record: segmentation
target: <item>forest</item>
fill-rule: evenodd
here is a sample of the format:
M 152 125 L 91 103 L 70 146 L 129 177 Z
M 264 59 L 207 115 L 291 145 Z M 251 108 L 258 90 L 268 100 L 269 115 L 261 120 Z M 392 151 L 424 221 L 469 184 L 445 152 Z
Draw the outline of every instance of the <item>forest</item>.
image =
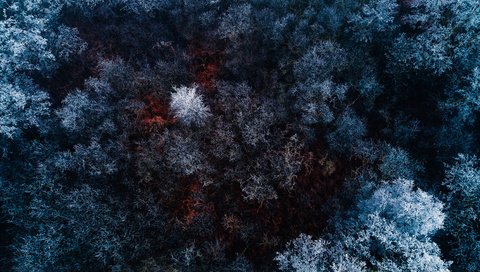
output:
M 316 272 L 406 271 L 419 272 L 480 271 L 480 109 L 480 0 L 0 0 L 0 271 L 36 272 L 105 271 L 117 272 L 206 271 L 229 272 L 270 271 Z

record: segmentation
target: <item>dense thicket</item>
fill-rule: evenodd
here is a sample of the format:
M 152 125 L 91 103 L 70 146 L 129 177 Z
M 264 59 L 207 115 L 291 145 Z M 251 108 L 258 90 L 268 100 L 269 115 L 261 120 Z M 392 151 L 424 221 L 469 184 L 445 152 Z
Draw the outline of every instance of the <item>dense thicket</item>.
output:
M 480 3 L 476 0 L 361 0 L 253 0 L 249 1 L 217 0 L 0 0 L 0 221 L 0 271 L 451 271 L 480 271 L 480 167 L 476 156 L 479 152 L 480 68 Z

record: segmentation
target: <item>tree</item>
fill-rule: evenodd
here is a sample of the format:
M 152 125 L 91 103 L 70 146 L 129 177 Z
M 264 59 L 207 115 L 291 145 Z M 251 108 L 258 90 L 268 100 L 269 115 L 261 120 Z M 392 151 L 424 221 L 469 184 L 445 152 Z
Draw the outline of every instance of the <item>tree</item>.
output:
M 477 238 L 480 234 L 478 227 L 480 223 L 480 201 L 479 197 L 480 191 L 480 172 L 479 163 L 477 157 L 460 154 L 455 158 L 455 163 L 447 166 L 446 177 L 444 183 L 450 191 L 446 194 L 448 218 L 447 216 L 445 232 L 452 238 L 448 240 L 453 249 L 450 253 L 454 261 L 453 266 L 457 271 L 478 271 L 480 268 L 480 243 Z
M 478 46 L 474 46 L 479 43 L 480 37 L 478 34 L 479 24 L 478 10 L 480 5 L 477 1 L 467 1 L 448 1 L 451 13 L 450 26 L 455 34 L 453 38 L 455 42 L 455 47 L 453 48 L 454 58 L 457 67 L 464 71 L 469 71 L 480 65 L 479 59 L 475 57 L 479 52 Z
M 0 17 L 0 71 L 2 75 L 0 79 L 0 134 L 12 139 L 24 129 L 35 127 L 40 127 L 41 119 L 48 115 L 50 105 L 48 95 L 45 91 L 40 89 L 27 75 L 35 74 L 46 75 L 52 72 L 56 65 L 54 56 L 49 45 L 48 38 L 52 19 L 58 11 L 56 5 L 41 1 L 3 1 L 0 5 L 3 14 Z
M 198 141 L 191 136 L 172 133 L 167 146 L 166 157 L 171 168 L 175 172 L 186 175 L 190 175 L 201 172 L 206 170 L 207 160 L 203 153 L 200 149 L 200 145 Z
M 441 128 L 437 134 L 437 146 L 446 151 L 448 156 L 454 156 L 460 152 L 471 152 L 475 147 L 474 143 L 475 135 L 475 127 L 477 123 L 477 116 L 480 109 L 480 68 L 474 68 L 470 75 L 462 77 L 454 81 L 453 86 L 449 86 L 446 92 L 446 99 L 439 101 L 438 106 L 441 111 L 444 122 Z
M 259 202 L 263 202 L 267 200 L 277 199 L 278 196 L 274 188 L 269 184 L 267 179 L 263 176 L 253 173 L 255 174 L 250 174 L 250 176 L 242 182 L 241 181 L 242 190 L 244 194 L 244 198 L 247 200 L 254 200 Z
M 473 130 L 471 126 L 465 124 L 463 119 L 457 115 L 448 119 L 445 118 L 445 123 L 438 130 L 435 143 L 436 147 L 443 151 L 447 154 L 453 156 L 460 152 L 468 152 L 475 148 L 475 135 Z
M 58 115 L 64 128 L 68 131 L 76 133 L 84 133 L 92 127 L 92 123 L 94 122 L 94 118 L 89 118 L 95 116 L 101 117 L 105 115 L 105 106 L 97 104 L 101 101 L 93 99 L 88 93 L 78 90 L 67 95 L 67 96 L 63 101 L 63 107 L 57 111 L 57 115 Z
M 44 120 L 50 114 L 50 104 L 48 95 L 37 87 L 33 82 L 26 78 L 18 76 L 12 84 L 6 80 L 0 80 L 0 134 L 9 138 L 15 138 L 22 130 L 35 127 L 40 128 Z
M 410 158 L 409 154 L 405 151 L 399 148 L 395 148 L 388 146 L 386 153 L 382 158 L 382 162 L 379 167 L 383 179 L 387 180 L 399 178 L 410 179 L 416 178 L 416 173 L 423 169 L 420 163 Z
M 116 161 L 118 158 L 112 155 L 121 148 L 111 150 L 112 146 L 101 146 L 97 141 L 93 140 L 89 145 L 78 144 L 74 146 L 74 152 L 61 152 L 56 158 L 55 165 L 63 171 L 78 171 L 78 175 L 83 176 L 86 181 L 91 177 L 99 179 L 105 179 L 112 175 L 118 171 Z
M 449 263 L 442 260 L 438 246 L 431 239 L 432 235 L 438 230 L 442 228 L 445 217 L 442 211 L 443 204 L 427 193 L 419 189 L 413 190 L 413 181 L 399 179 L 392 182 L 381 184 L 359 201 L 356 208 L 347 213 L 345 221 L 340 221 L 336 218 L 335 231 L 324 239 L 312 240 L 310 236 L 302 235 L 289 244 L 284 252 L 278 253 L 276 259 L 282 270 L 307 271 L 337 271 L 342 268 L 348 267 L 352 271 L 366 271 L 370 270 L 387 271 L 448 271 Z
M 332 112 L 331 105 L 338 101 L 342 101 L 345 99 L 345 95 L 347 91 L 347 86 L 333 83 L 331 79 L 328 79 L 322 82 L 314 81 L 309 81 L 300 84 L 291 91 L 293 95 L 297 96 L 296 107 L 302 115 L 302 122 L 308 125 L 313 125 L 318 123 L 327 124 L 334 120 L 334 113 Z
M 222 38 L 227 38 L 233 41 L 235 41 L 241 37 L 246 35 L 251 29 L 251 11 L 252 7 L 248 4 L 243 4 L 241 5 L 233 6 L 228 9 L 224 14 L 221 19 L 220 25 L 218 31 L 219 36 Z
M 362 120 L 358 118 L 356 114 L 351 110 L 347 109 L 344 113 L 337 118 L 335 122 L 335 129 L 327 135 L 327 140 L 333 150 L 343 153 L 354 153 L 355 150 L 359 150 L 363 143 L 362 140 L 366 132 L 366 127 Z
M 3 11 L 3 16 L 0 17 L 0 48 L 0 71 L 2 71 L 3 76 L 19 72 L 38 72 L 44 75 L 50 74 L 56 66 L 55 58 L 51 51 L 48 38 L 52 31 L 51 27 L 60 7 L 51 1 L 37 0 L 39 1 L 6 1 L 0 3 L 0 7 Z
M 452 65 L 452 61 L 450 53 L 451 47 L 449 43 L 450 35 L 450 29 L 445 27 L 435 25 L 424 32 L 414 37 L 409 37 L 405 34 L 401 34 L 395 39 L 391 48 L 388 54 L 392 71 L 392 73 L 407 72 L 413 67 L 414 70 L 426 71 L 438 75 L 445 73 Z
M 460 118 L 465 125 L 471 125 L 475 122 L 476 118 L 476 114 L 474 114 L 480 110 L 480 68 L 476 67 L 470 76 L 466 77 L 466 83 L 464 87 L 460 86 L 456 87 L 455 89 L 448 93 L 449 99 L 440 105 L 442 109 L 452 113 Z
M 371 42 L 379 36 L 387 36 L 395 31 L 399 27 L 394 18 L 397 16 L 399 8 L 397 1 L 387 0 L 382 0 L 380 1 L 369 1 L 360 8 L 359 12 L 353 14 L 350 19 L 351 26 L 351 30 L 356 40 L 363 42 Z
M 63 26 L 58 27 L 58 30 L 54 38 L 51 39 L 55 41 L 53 46 L 55 55 L 59 62 L 66 62 L 70 61 L 73 56 L 78 56 L 82 54 L 87 48 L 87 44 L 79 37 L 79 33 L 78 29 L 65 26 L 61 25 Z
M 297 80 L 301 82 L 311 80 L 322 81 L 327 79 L 333 75 L 331 73 L 342 70 L 346 64 L 347 56 L 345 50 L 337 43 L 329 41 L 322 41 L 308 50 L 295 65 L 293 70 Z
M 311 236 L 302 234 L 300 236 L 287 244 L 287 250 L 276 255 L 275 259 L 278 263 L 281 270 L 289 270 L 310 272 L 321 271 L 326 271 L 326 263 L 323 255 L 328 251 L 328 243 L 321 239 L 317 240 L 313 240 Z
M 343 102 L 348 89 L 347 85 L 335 83 L 332 79 L 338 72 L 343 70 L 347 63 L 347 54 L 338 44 L 328 41 L 323 41 L 308 50 L 300 60 L 294 65 L 293 71 L 298 83 L 289 91 L 296 99 L 295 108 L 301 114 L 302 122 L 307 125 L 323 124 L 327 124 L 333 121 L 335 117 L 332 109 L 332 105 Z
M 197 86 L 189 87 L 182 86 L 184 87 L 175 87 L 171 97 L 170 107 L 175 117 L 182 123 L 189 126 L 194 125 L 198 125 L 200 126 L 205 124 L 207 120 L 211 115 L 210 111 L 207 105 L 205 105 L 204 99 L 202 95 L 198 94 L 198 90 Z

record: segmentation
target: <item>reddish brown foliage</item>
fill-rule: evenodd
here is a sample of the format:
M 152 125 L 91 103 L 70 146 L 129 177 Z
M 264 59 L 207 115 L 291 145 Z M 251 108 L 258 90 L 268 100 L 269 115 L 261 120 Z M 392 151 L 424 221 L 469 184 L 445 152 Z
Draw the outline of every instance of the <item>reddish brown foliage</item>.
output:
M 183 214 L 182 223 L 186 226 L 190 225 L 197 216 L 204 214 L 212 214 L 214 210 L 213 204 L 207 202 L 204 195 L 203 188 L 202 184 L 198 181 L 193 181 L 188 187 L 186 195 L 186 198 L 182 200 L 182 208 Z
M 195 82 L 196 82 L 201 86 L 208 91 L 212 91 L 215 87 L 215 78 L 219 71 L 219 65 L 215 63 L 211 63 L 203 67 L 200 71 L 195 74 Z
M 175 123 L 175 119 L 170 117 L 168 104 L 152 95 L 148 95 L 144 98 L 145 106 L 142 111 L 140 115 L 141 122 L 143 126 L 150 127 L 163 127 L 169 124 Z
M 199 45 L 195 42 L 193 42 L 189 48 L 188 53 L 192 60 L 192 64 L 191 69 L 194 75 L 195 84 L 196 83 L 204 89 L 209 92 L 213 91 L 216 87 L 215 82 L 220 72 L 220 68 L 222 64 L 223 59 L 223 55 L 221 51 L 211 46 L 205 46 Z

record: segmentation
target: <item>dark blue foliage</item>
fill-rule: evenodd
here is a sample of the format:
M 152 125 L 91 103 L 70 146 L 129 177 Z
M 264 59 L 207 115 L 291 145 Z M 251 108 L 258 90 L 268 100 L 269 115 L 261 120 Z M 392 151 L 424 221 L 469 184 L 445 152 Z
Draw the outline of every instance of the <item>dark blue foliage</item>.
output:
M 0 271 L 290 271 L 479 271 L 480 171 L 477 156 L 480 151 L 480 1 L 382 0 L 353 1 L 311 0 L 129 0 L 0 0 Z

